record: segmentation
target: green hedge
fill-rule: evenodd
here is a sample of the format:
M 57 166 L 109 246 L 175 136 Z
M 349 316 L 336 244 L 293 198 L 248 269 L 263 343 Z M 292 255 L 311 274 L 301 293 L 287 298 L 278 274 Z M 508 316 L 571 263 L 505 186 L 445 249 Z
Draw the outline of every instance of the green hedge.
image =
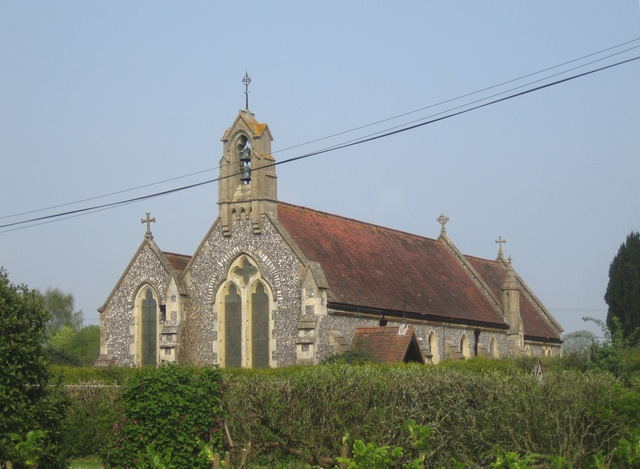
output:
M 97 381 L 98 382 L 107 385 L 117 385 L 122 384 L 132 375 L 136 373 L 139 368 L 132 368 L 111 366 L 102 368 L 88 367 L 81 367 L 54 365 L 50 365 L 50 371 L 57 376 L 62 376 L 63 383 L 67 385 L 74 385 Z
M 370 364 L 360 366 L 336 365 L 259 370 L 219 370 L 224 382 L 221 402 L 227 418 L 228 435 L 223 431 L 225 448 L 235 453 L 251 444 L 250 460 L 255 461 L 280 461 L 292 455 L 313 464 L 331 468 L 340 452 L 343 437 L 349 432 L 349 443 L 359 439 L 379 445 L 402 446 L 405 450 L 405 463 L 416 457 L 408 432 L 398 427 L 411 420 L 433 429 L 428 443 L 426 467 L 448 467 L 452 458 L 475 467 L 488 465 L 494 460 L 493 447 L 499 444 L 503 451 L 563 457 L 575 467 L 587 467 L 596 455 L 605 462 L 611 462 L 622 437 L 629 439 L 640 426 L 640 394 L 606 372 L 584 372 L 565 370 L 551 362 L 545 364 L 544 382 L 540 383 L 533 377 L 531 360 L 472 360 L 440 366 Z M 113 447 L 113 425 L 124 414 L 121 388 L 69 388 L 72 404 L 67 421 L 69 450 L 76 456 L 96 454 L 100 448 Z M 146 380 L 142 386 L 138 381 L 133 399 L 148 406 L 156 395 L 167 396 Z M 169 392 L 174 396 L 190 396 L 190 385 Z M 125 370 L 120 373 L 139 375 L 140 370 Z M 126 417 L 130 423 L 133 414 L 127 409 Z M 174 408 L 166 401 L 160 408 Z M 172 420 L 164 426 L 177 428 Z M 122 455 L 123 461 L 133 455 Z
M 113 435 L 101 452 L 107 467 L 142 467 L 141 460 L 148 459 L 149 464 L 158 458 L 178 469 L 211 468 L 211 463 L 206 450 L 219 451 L 221 447 L 224 412 L 221 407 L 222 383 L 219 369 L 209 367 L 200 369 L 181 365 L 167 365 L 155 368 L 142 368 L 132 375 L 122 388 L 122 395 L 124 412 L 113 425 Z
M 71 404 L 68 409 L 64 425 L 65 429 L 62 443 L 66 454 L 69 458 L 81 458 L 98 454 L 101 448 L 106 448 L 113 434 L 113 427 L 115 422 L 124 412 L 121 388 L 110 385 L 105 385 L 102 381 L 95 380 L 85 382 L 79 382 L 71 387 L 67 387 L 66 391 L 70 397 Z
M 452 458 L 476 466 L 488 465 L 494 458 L 491 450 L 497 443 L 506 451 L 564 457 L 575 467 L 584 467 L 588 460 L 599 453 L 610 459 L 621 438 L 628 435 L 631 428 L 637 427 L 640 416 L 640 401 L 637 393 L 626 390 L 608 373 L 548 372 L 541 384 L 530 373 L 507 373 L 495 371 L 481 373 L 442 367 L 365 365 L 361 366 L 329 366 L 272 370 L 268 373 L 233 371 L 225 371 L 227 393 L 223 402 L 229 417 L 230 436 L 235 447 L 243 447 L 251 443 L 254 457 L 276 451 L 300 455 L 310 462 L 326 465 L 340 453 L 341 440 L 348 431 L 352 437 L 379 444 L 405 447 L 407 460 L 418 456 L 411 453 L 409 435 L 397 428 L 407 421 L 414 420 L 419 425 L 428 425 L 433 431 L 426 467 L 446 467 Z

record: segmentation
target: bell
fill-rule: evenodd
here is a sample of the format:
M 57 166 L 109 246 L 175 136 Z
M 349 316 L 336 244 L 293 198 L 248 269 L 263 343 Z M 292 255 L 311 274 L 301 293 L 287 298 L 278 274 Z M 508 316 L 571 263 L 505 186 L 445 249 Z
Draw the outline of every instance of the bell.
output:
M 251 151 L 250 147 L 247 146 L 241 151 L 240 156 L 240 161 L 244 163 L 247 163 L 251 161 Z
M 251 181 L 251 168 L 248 166 L 242 166 L 241 171 L 241 180 L 243 183 L 247 183 Z

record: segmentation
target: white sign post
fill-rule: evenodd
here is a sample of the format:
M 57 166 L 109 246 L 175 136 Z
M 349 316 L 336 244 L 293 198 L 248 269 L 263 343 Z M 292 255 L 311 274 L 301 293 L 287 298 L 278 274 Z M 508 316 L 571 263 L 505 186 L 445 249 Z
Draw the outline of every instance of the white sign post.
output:
M 539 358 L 537 365 L 536 365 L 534 373 L 538 380 L 538 382 L 542 383 L 543 381 L 543 369 L 542 364 L 540 359 Z

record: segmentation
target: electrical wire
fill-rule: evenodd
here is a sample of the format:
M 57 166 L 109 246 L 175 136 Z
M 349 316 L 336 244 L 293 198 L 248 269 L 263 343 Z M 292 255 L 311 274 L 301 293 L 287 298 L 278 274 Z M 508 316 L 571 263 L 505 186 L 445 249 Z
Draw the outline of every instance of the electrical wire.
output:
M 640 37 L 625 42 L 537 71 L 462 95 L 397 115 L 309 141 L 297 144 L 271 152 L 275 154 L 333 138 L 384 123 L 472 96 L 552 70 L 628 45 L 640 41 Z M 191 177 L 208 172 L 219 170 L 219 166 L 163 180 L 88 198 L 8 215 L 0 216 L 0 220 L 36 213 L 108 197 Z M 525 86 L 598 62 L 640 47 L 639 45 L 593 61 L 515 88 L 467 103 L 452 109 L 457 109 Z M 431 115 L 411 122 L 416 122 L 435 116 Z M 438 115 L 452 111 L 450 109 L 434 115 Z M 404 123 L 391 129 L 399 128 L 409 123 Z M 1 228 L 10 225 L 2 225 Z M 384 130 L 377 133 L 386 132 Z
M 347 142 L 269 164 L 252 170 L 254 171 L 266 169 L 270 167 L 285 164 L 330 152 L 370 142 L 412 130 L 502 102 L 532 93 L 612 68 L 638 60 L 640 56 L 631 58 L 548 83 L 480 104 L 439 117 L 416 123 L 360 138 Z M 0 225 L 0 229 L 48 220 L 105 209 L 118 207 L 126 204 L 138 202 L 198 187 L 228 178 L 238 176 L 239 172 L 230 175 L 159 192 L 119 201 L 58 213 Z M 484 97 L 481 101 L 488 99 Z M 467 106 L 469 104 L 455 108 Z

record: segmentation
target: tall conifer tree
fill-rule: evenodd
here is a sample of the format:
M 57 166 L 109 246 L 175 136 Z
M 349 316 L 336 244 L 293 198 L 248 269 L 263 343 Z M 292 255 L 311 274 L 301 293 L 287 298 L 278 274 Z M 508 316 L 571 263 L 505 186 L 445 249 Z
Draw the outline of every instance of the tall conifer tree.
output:
M 640 338 L 640 331 L 636 332 L 640 326 L 640 232 L 631 232 L 627 237 L 626 242 L 622 244 L 609 269 L 609 281 L 605 295 L 605 300 L 608 305 L 607 324 L 610 330 L 615 330 L 618 321 L 623 337 L 637 342 Z

